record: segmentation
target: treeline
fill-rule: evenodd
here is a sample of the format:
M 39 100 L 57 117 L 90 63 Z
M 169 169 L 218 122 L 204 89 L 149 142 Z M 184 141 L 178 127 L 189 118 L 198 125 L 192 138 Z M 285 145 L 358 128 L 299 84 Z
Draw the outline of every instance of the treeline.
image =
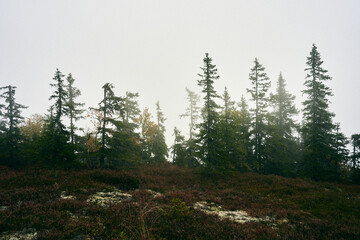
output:
M 295 121 L 298 111 L 294 103 L 295 97 L 286 90 L 286 81 L 280 72 L 276 85 L 276 92 L 268 93 L 271 83 L 263 65 L 256 58 L 248 76 L 252 86 L 247 90 L 253 107 L 249 108 L 244 95 L 239 103 L 232 100 L 226 88 L 220 97 L 214 87 L 214 82 L 219 79 L 216 66 L 210 56 L 205 53 L 198 82 L 202 92 L 202 96 L 186 88 L 188 104 L 186 111 L 180 117 L 189 118 L 189 139 L 185 138 L 177 128 L 174 129 L 174 142 L 169 150 L 165 140 L 165 117 L 157 101 L 155 120 L 147 108 L 140 112 L 138 104 L 138 93 L 126 92 L 125 96 L 115 96 L 112 83 L 107 83 L 102 87 L 103 98 L 96 107 L 85 109 L 84 104 L 77 101 L 82 92 L 74 86 L 75 81 L 70 73 L 66 77 L 57 68 L 51 84 L 53 91 L 49 98 L 52 103 L 46 116 L 34 115 L 25 121 L 21 114 L 21 109 L 27 108 L 15 101 L 15 86 L 7 86 L 2 88 L 3 103 L 0 107 L 1 120 L 0 125 L 0 164 L 16 167 L 34 165 L 45 167 L 65 167 L 86 166 L 92 168 L 117 167 L 130 166 L 141 163 L 163 163 L 170 160 L 173 164 L 183 167 L 199 167 L 209 172 L 250 171 L 266 174 L 275 174 L 292 177 L 308 177 L 318 180 L 359 180 L 360 134 L 353 134 L 349 141 L 341 131 L 339 123 L 333 123 L 334 114 L 329 111 L 329 97 L 333 95 L 326 83 L 331 78 L 322 66 L 323 61 L 314 44 L 307 60 L 305 72 L 306 76 L 303 93 L 307 97 L 302 106 L 303 118 L 301 123 Z M 79 129 L 76 122 L 86 116 L 94 125 L 94 131 Z M 351 152 L 347 147 L 351 141 Z M 203 106 L 198 106 L 201 101 Z

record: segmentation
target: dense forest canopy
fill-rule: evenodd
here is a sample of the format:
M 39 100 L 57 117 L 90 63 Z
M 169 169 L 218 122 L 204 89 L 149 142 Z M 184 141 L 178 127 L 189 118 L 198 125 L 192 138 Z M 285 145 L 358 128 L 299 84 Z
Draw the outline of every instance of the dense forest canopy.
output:
M 360 151 L 359 138 L 357 132 L 347 138 L 341 131 L 340 123 L 335 123 L 333 119 L 335 115 L 329 108 L 332 91 L 327 82 L 332 79 L 323 67 L 323 59 L 314 43 L 306 62 L 303 93 L 306 99 L 301 106 L 295 106 L 295 96 L 286 89 L 287 78 L 280 71 L 278 79 L 269 79 L 265 68 L 256 57 L 249 72 L 251 87 L 247 89 L 248 96 L 242 96 L 239 102 L 234 101 L 227 88 L 221 93 L 222 89 L 216 89 L 214 84 L 221 79 L 221 74 L 211 56 L 206 53 L 199 71 L 197 82 L 199 89 L 193 90 L 186 88 L 188 106 L 180 117 L 184 121 L 189 121 L 188 138 L 178 129 L 166 129 L 166 118 L 161 106 L 171 104 L 171 100 L 165 103 L 156 102 L 156 113 L 151 113 L 148 108 L 140 109 L 138 101 L 139 93 L 128 92 L 123 96 L 117 96 L 114 91 L 115 84 L 106 82 L 101 89 L 103 97 L 96 106 L 86 109 L 83 104 L 77 100 L 83 90 L 76 87 L 76 78 L 70 73 L 65 75 L 57 68 L 50 84 L 53 92 L 49 93 L 50 104 L 47 115 L 36 114 L 25 120 L 20 111 L 26 107 L 16 101 L 16 86 L 5 86 L 1 88 L 0 122 L 1 164 L 16 167 L 36 165 L 47 167 L 63 167 L 86 166 L 90 168 L 116 168 L 138 164 L 171 162 L 181 167 L 198 167 L 210 172 L 243 171 L 282 175 L 292 177 L 299 176 L 322 180 L 358 179 Z M 77 121 L 86 118 L 95 126 L 91 129 L 83 130 Z M 172 146 L 168 146 L 165 137 L 165 131 L 173 131 Z M 270 92 L 271 84 L 276 85 L 275 92 Z M 299 112 L 302 108 L 302 120 L 298 122 Z

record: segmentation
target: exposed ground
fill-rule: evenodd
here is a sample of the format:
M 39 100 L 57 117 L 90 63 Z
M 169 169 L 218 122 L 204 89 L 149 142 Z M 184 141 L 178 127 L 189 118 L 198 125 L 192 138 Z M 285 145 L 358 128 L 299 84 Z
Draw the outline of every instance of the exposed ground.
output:
M 38 170 L 16 171 L 0 167 L 0 239 L 218 239 L 360 239 L 360 186 L 321 182 L 317 183 L 309 180 L 241 173 L 207 176 L 196 170 L 181 169 L 171 166 L 147 166 L 122 171 L 108 170 L 92 170 L 68 171 Z

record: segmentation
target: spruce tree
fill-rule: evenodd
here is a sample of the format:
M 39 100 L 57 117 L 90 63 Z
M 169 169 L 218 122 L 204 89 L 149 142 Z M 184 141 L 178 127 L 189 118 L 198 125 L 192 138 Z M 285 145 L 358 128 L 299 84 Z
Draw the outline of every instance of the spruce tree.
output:
M 243 171 L 247 171 L 251 169 L 251 165 L 252 166 L 256 165 L 251 161 L 253 160 L 252 153 L 252 147 L 250 139 L 251 135 L 251 115 L 248 109 L 248 105 L 243 95 L 239 104 L 238 102 L 239 111 L 235 112 L 234 120 L 234 124 L 236 127 L 236 133 L 238 137 L 238 141 L 239 155 L 237 161 L 235 165 L 236 169 Z
M 2 147 L 0 155 L 1 163 L 8 165 L 14 166 L 19 163 L 20 157 L 19 153 L 21 137 L 19 125 L 24 119 L 21 115 L 21 109 L 28 108 L 23 105 L 16 103 L 15 99 L 15 95 L 16 87 L 11 85 L 1 88 L 1 89 L 6 91 L 0 95 L 0 97 L 5 99 L 6 106 L 4 108 L 5 111 L 3 115 L 4 121 L 4 130 L 5 132 L 3 140 Z
M 282 175 L 291 176 L 295 176 L 295 165 L 298 161 L 297 157 L 300 155 L 294 134 L 298 127 L 294 119 L 295 116 L 298 112 L 295 106 L 294 101 L 295 97 L 286 90 L 286 84 L 281 72 L 277 82 L 277 86 L 275 94 L 271 94 L 270 98 L 270 102 L 274 110 L 268 115 L 268 122 L 269 122 L 267 130 L 268 136 L 266 140 L 266 160 L 265 173 L 277 174 Z
M 42 149 L 41 152 L 42 159 L 44 164 L 57 165 L 69 167 L 69 164 L 73 161 L 74 157 L 74 152 L 68 141 L 69 137 L 69 134 L 65 126 L 62 121 L 63 116 L 65 116 L 68 112 L 66 107 L 67 97 L 68 97 L 63 78 L 65 76 L 57 69 L 53 78 L 53 80 L 56 82 L 49 85 L 54 88 L 55 88 L 54 93 L 50 96 L 49 101 L 54 100 L 54 103 L 50 106 L 49 111 L 50 113 L 45 121 L 44 133 L 43 134 L 41 140 Z
M 188 104 L 189 104 L 184 114 L 180 115 L 181 119 L 183 117 L 189 117 L 190 121 L 189 126 L 189 138 L 190 140 L 193 139 L 194 133 L 194 131 L 198 118 L 199 120 L 200 114 L 199 115 L 200 108 L 198 105 L 198 104 L 200 100 L 200 96 L 195 93 L 187 88 L 186 88 Z
M 274 122 L 277 127 L 278 132 L 281 138 L 288 139 L 293 139 L 293 135 L 294 131 L 298 128 L 297 124 L 295 122 L 294 118 L 298 112 L 294 104 L 295 96 L 289 93 L 286 89 L 286 84 L 285 80 L 280 72 L 277 84 L 276 93 L 271 95 L 270 100 L 274 110 L 272 114 L 274 117 Z
M 203 101 L 204 99 L 204 106 L 202 110 L 202 123 L 199 124 L 200 130 L 199 129 L 198 141 L 199 147 L 200 159 L 205 165 L 209 169 L 216 169 L 220 164 L 218 155 L 219 151 L 217 141 L 217 132 L 216 125 L 219 120 L 219 115 L 217 111 L 219 107 L 215 101 L 219 97 L 214 89 L 213 85 L 215 80 L 219 79 L 216 66 L 212 63 L 213 59 L 209 57 L 207 52 L 203 61 L 203 67 L 201 67 L 202 73 L 197 75 L 201 78 L 198 81 L 198 85 L 202 87 L 202 91 L 204 94 Z
M 165 132 L 165 128 L 164 124 L 165 120 L 163 113 L 160 107 L 159 100 L 156 104 L 157 118 L 157 128 L 155 133 L 155 137 L 152 149 L 154 156 L 153 155 L 154 162 L 161 163 L 166 162 L 166 158 L 168 157 L 168 149 L 165 140 L 165 135 L 164 137 Z
M 265 153 L 265 149 L 264 143 L 266 135 L 266 126 L 265 119 L 267 112 L 268 102 L 268 98 L 267 93 L 270 86 L 270 80 L 265 72 L 265 68 L 258 61 L 255 57 L 254 66 L 251 70 L 249 76 L 252 86 L 251 88 L 246 90 L 251 94 L 251 99 L 255 104 L 254 108 L 250 109 L 253 114 L 252 129 L 253 136 L 254 154 L 256 165 L 254 169 L 262 173 L 264 169 Z
M 140 109 L 139 108 L 137 99 L 139 96 L 139 94 L 137 93 L 126 92 L 126 94 L 124 104 L 124 116 L 123 121 L 127 123 L 134 123 L 134 122 L 136 118 L 140 113 Z
M 80 90 L 73 85 L 75 80 L 73 78 L 71 73 L 66 77 L 67 83 L 66 87 L 67 97 L 66 105 L 67 111 L 67 115 L 70 121 L 70 127 L 69 125 L 70 135 L 70 140 L 71 144 L 75 144 L 75 135 L 76 137 L 75 131 L 81 129 L 75 126 L 75 122 L 79 120 L 84 117 L 81 116 L 84 111 L 85 110 L 81 108 L 85 105 L 82 103 L 76 102 L 76 98 L 80 96 L 81 94 Z
M 113 116 L 119 108 L 119 104 L 120 98 L 115 96 L 113 90 L 114 86 L 110 83 L 103 84 L 103 98 L 99 105 L 98 111 L 101 113 L 101 117 L 99 126 L 98 131 L 101 137 L 100 158 L 100 167 L 103 168 L 105 163 L 106 156 L 110 155 L 110 150 L 109 145 L 111 140 L 111 136 L 114 131 L 113 126 L 114 127 L 115 120 Z M 108 127 L 111 123 L 112 127 Z
M 302 131 L 303 131 L 304 157 L 304 173 L 305 175 L 315 179 L 328 179 L 331 174 L 331 163 L 334 159 L 336 152 L 334 148 L 334 138 L 333 134 L 335 127 L 332 121 L 334 114 L 329 111 L 329 98 L 332 94 L 331 90 L 325 83 L 332 78 L 326 73 L 329 72 L 322 67 L 323 62 L 315 44 L 313 44 L 312 49 L 306 63 L 307 66 L 305 70 L 307 74 L 305 84 L 306 89 L 302 91 L 306 95 L 306 99 L 303 103 L 303 115 L 304 125 Z
M 343 173 L 344 169 L 343 170 L 344 167 L 347 163 L 349 156 L 349 152 L 350 152 L 347 146 L 349 143 L 349 141 L 345 136 L 340 130 L 340 123 L 335 123 L 335 130 L 334 135 L 335 139 L 335 143 L 333 147 L 335 148 L 336 152 L 335 156 L 332 161 L 330 166 L 332 175 L 330 179 L 339 179 Z
M 357 168 L 359 164 L 360 154 L 360 134 L 353 134 L 351 137 L 352 153 L 350 159 L 350 165 L 351 165 L 353 169 L 355 169 Z
M 185 138 L 182 134 L 181 136 L 181 132 L 182 131 L 178 130 L 175 126 L 173 135 L 174 137 L 174 143 L 172 147 L 172 154 L 173 164 L 182 167 L 189 167 L 187 159 L 186 149 Z
M 198 104 L 200 100 L 200 96 L 195 93 L 187 88 L 186 89 L 187 94 L 188 106 L 184 114 L 180 115 L 181 119 L 183 117 L 189 117 L 190 121 L 189 124 L 189 138 L 186 142 L 186 146 L 187 164 L 189 167 L 193 167 L 198 166 L 198 160 L 196 154 L 197 145 L 196 144 L 196 139 L 194 138 L 197 122 L 200 117 L 200 108 Z
M 132 164 L 139 161 L 141 157 L 141 150 L 139 144 L 138 145 L 139 134 L 134 131 L 138 128 L 138 124 L 136 120 L 140 112 L 138 106 L 137 97 L 140 95 L 137 93 L 126 92 L 126 96 L 118 98 L 118 105 L 116 108 L 116 114 L 120 116 L 118 117 L 114 115 L 112 123 L 113 123 L 115 127 L 112 132 L 112 137 L 109 146 L 112 152 L 111 156 L 112 164 L 115 165 L 120 165 L 122 166 Z
M 222 96 L 223 104 L 222 111 L 219 117 L 219 121 L 217 125 L 218 135 L 219 152 L 221 156 L 221 164 L 220 168 L 226 170 L 234 168 L 236 164 L 238 156 L 238 150 L 239 144 L 238 139 L 239 135 L 237 133 L 237 127 L 234 122 L 235 112 L 235 102 L 231 100 L 230 96 L 226 87 Z

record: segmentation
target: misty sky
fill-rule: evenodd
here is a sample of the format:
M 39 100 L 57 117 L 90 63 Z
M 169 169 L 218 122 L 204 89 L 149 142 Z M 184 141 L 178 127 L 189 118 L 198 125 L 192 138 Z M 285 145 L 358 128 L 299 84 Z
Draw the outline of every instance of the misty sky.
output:
M 333 80 L 327 84 L 333 89 L 331 109 L 336 115 L 334 120 L 341 123 L 341 128 L 348 137 L 354 133 L 360 133 L 359 117 L 360 87 L 360 1 L 334 0 L 233 1 L 159 0 L 98 1 L 82 0 L 0 0 L 0 86 L 13 85 L 18 87 L 16 95 L 18 102 L 30 107 L 22 113 L 27 117 L 34 113 L 45 114 L 50 104 L 48 99 L 53 90 L 49 87 L 57 67 L 64 74 L 72 73 L 76 85 L 82 92 L 80 99 L 88 107 L 96 107 L 102 97 L 102 86 L 107 82 L 114 83 L 116 95 L 124 95 L 126 91 L 138 92 L 141 109 L 148 107 L 155 116 L 155 104 L 158 99 L 166 117 L 167 144 L 174 142 L 171 136 L 175 125 L 187 136 L 188 132 L 188 120 L 178 118 L 187 107 L 185 86 L 200 94 L 201 89 L 197 84 L 203 57 L 207 51 L 217 66 L 220 78 L 214 85 L 220 95 L 226 85 L 233 100 L 239 101 L 242 94 L 249 99 L 246 88 L 250 87 L 249 73 L 255 57 L 264 65 L 271 80 L 273 90 L 280 71 L 287 82 L 288 91 L 297 96 L 296 105 L 301 109 L 305 62 L 314 42 L 317 46 L 326 67 Z

